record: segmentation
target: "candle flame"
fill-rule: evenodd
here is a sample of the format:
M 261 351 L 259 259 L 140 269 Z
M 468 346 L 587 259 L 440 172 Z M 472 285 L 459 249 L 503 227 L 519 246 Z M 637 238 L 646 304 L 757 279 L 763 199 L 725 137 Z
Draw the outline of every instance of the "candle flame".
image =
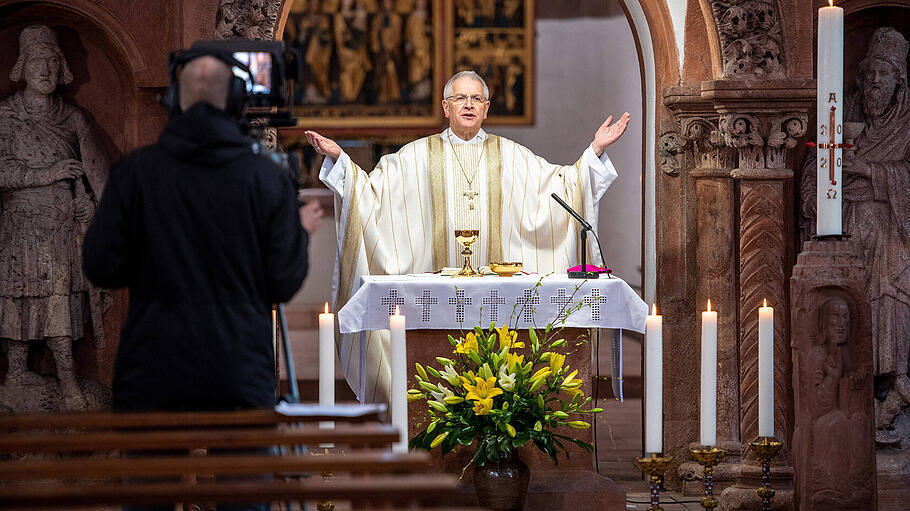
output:
M 656 303 L 653 303 L 652 306 L 652 315 L 656 316 L 657 314 L 657 310 Z
M 833 7 L 833 0 L 828 0 L 829 2 L 829 7 Z
M 399 315 L 399 306 L 397 305 L 396 304 L 395 313 L 396 316 Z
M 707 304 L 707 310 L 709 313 L 712 309 L 711 308 L 711 303 L 710 299 L 708 299 Z
M 763 299 L 763 307 L 767 307 L 768 306 L 767 304 L 767 300 L 765 299 Z
M 325 312 L 327 315 L 329 311 L 328 307 L 328 304 L 329 303 L 325 302 Z

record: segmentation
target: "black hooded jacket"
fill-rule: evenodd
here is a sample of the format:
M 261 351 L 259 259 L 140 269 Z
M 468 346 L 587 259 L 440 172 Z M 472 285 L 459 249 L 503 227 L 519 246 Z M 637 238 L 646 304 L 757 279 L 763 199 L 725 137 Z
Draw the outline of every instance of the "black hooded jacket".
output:
M 251 140 L 243 136 L 235 122 L 222 111 L 205 103 L 199 103 L 169 121 L 157 144 L 129 153 L 114 167 L 85 240 L 83 255 L 84 272 L 95 285 L 110 288 L 129 286 L 129 311 L 120 339 L 113 379 L 114 410 L 232 409 L 275 405 L 275 360 L 270 333 L 270 304 L 288 300 L 300 286 L 307 272 L 307 235 L 300 225 L 294 184 L 289 173 L 251 150 Z

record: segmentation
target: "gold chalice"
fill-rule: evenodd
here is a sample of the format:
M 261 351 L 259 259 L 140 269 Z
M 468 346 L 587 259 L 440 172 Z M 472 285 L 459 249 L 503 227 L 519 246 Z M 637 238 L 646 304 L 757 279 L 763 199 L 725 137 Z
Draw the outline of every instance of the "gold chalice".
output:
M 481 274 L 476 271 L 471 267 L 469 259 L 473 252 L 470 249 L 470 245 L 477 241 L 479 234 L 479 230 L 473 229 L 474 230 L 456 229 L 455 234 L 456 239 L 459 243 L 463 244 L 465 248 L 461 253 L 465 258 L 464 266 L 459 272 L 453 275 L 456 277 L 472 277 L 481 276 Z

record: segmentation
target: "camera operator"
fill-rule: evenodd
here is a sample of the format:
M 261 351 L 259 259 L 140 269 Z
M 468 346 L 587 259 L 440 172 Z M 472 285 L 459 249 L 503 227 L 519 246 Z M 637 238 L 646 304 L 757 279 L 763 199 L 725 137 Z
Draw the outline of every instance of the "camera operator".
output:
M 238 91 L 230 67 L 237 65 L 230 53 L 187 51 L 172 69 L 172 78 L 179 76 L 179 112 L 171 117 L 157 143 L 128 154 L 113 169 L 85 241 L 83 259 L 85 273 L 94 284 L 110 288 L 129 286 L 129 311 L 120 339 L 112 385 L 114 410 L 224 410 L 273 406 L 276 402 L 275 358 L 270 333 L 270 304 L 289 300 L 300 286 L 307 272 L 308 233 L 318 228 L 323 212 L 316 203 L 299 208 L 290 173 L 252 150 L 252 141 L 243 135 L 238 125 L 243 98 L 231 97 Z

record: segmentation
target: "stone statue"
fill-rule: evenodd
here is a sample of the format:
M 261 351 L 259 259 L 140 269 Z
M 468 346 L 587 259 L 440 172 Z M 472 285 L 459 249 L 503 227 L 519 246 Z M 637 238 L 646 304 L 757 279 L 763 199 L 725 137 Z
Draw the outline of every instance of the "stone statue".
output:
M 824 300 L 818 309 L 818 325 L 817 334 L 804 356 L 806 368 L 801 377 L 807 389 L 806 405 L 810 414 L 811 426 L 807 432 L 799 431 L 799 436 L 809 433 L 809 438 L 800 438 L 794 444 L 804 450 L 811 469 L 802 474 L 812 479 L 799 486 L 812 494 L 802 497 L 810 510 L 844 510 L 861 509 L 874 500 L 871 487 L 856 482 L 868 480 L 873 465 L 867 457 L 866 446 L 871 444 L 871 418 L 865 417 L 863 401 L 869 397 L 863 393 L 864 379 L 870 377 L 858 369 L 854 362 L 851 311 L 847 301 L 836 294 Z M 834 445 L 838 446 L 837 457 L 842 462 L 834 464 L 828 455 Z
M 15 396 L 24 396 L 46 384 L 45 379 L 27 369 L 29 347 L 35 342 L 46 342 L 53 354 L 63 407 L 70 409 L 85 409 L 86 401 L 74 374 L 72 343 L 84 337 L 87 317 L 91 319 L 96 344 L 102 341 L 100 296 L 86 281 L 81 269 L 81 247 L 84 231 L 94 212 L 109 169 L 108 161 L 91 125 L 81 110 L 64 102 L 55 92 L 58 85 L 70 83 L 73 79 L 54 32 L 46 26 L 37 25 L 24 28 L 19 37 L 19 56 L 9 76 L 13 82 L 25 81 L 25 88 L 0 102 L 0 267 L 0 338 L 7 347 L 8 368 L 2 395 L 4 404 L 15 411 L 21 407 L 8 405 Z
M 906 416 L 910 401 L 910 379 L 908 375 L 908 354 L 910 350 L 910 196 L 905 191 L 910 188 L 910 99 L 907 77 L 908 41 L 892 27 L 881 27 L 875 31 L 858 70 L 857 89 L 845 98 L 845 123 L 853 122 L 864 123 L 864 128 L 855 141 L 855 149 L 844 151 L 844 231 L 860 244 L 867 268 L 866 295 L 871 305 L 877 393 L 876 411 L 879 443 L 900 444 L 902 448 L 910 447 L 910 417 Z M 805 234 L 814 230 L 816 165 L 814 153 L 805 163 L 801 183 L 801 208 L 807 221 Z

